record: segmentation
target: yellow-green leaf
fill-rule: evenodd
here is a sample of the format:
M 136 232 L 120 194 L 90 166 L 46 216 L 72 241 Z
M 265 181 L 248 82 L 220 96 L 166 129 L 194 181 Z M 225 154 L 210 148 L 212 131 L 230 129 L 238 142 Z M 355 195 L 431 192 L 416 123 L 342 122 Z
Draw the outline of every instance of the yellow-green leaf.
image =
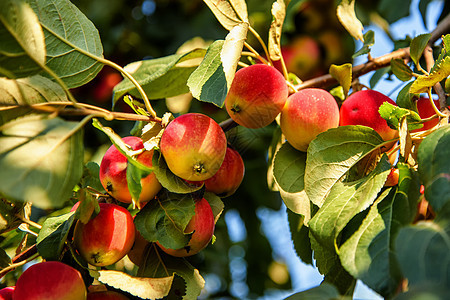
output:
M 439 65 L 434 66 L 434 71 L 428 75 L 422 75 L 417 78 L 411 86 L 410 93 L 420 93 L 427 92 L 428 88 L 433 86 L 437 83 L 448 77 L 450 74 L 450 56 L 447 56 L 441 61 Z
M 352 65 L 351 63 L 347 63 L 339 66 L 332 64 L 330 67 L 329 72 L 331 76 L 337 80 L 342 87 L 344 91 L 345 96 L 347 96 L 350 88 L 351 87 L 352 77 Z
M 353 37 L 358 40 L 364 41 L 363 34 L 362 35 L 363 29 L 363 25 L 356 16 L 355 9 L 355 0 L 342 0 L 340 4 L 338 5 L 337 10 L 337 16 L 340 22 Z
M 246 39 L 249 25 L 248 23 L 241 22 L 232 28 L 228 35 L 227 35 L 220 54 L 221 60 L 225 74 L 226 79 L 228 88 L 231 86 L 238 63 L 240 59 L 245 39 Z
M 271 59 L 276 61 L 281 59 L 281 45 L 280 43 L 283 25 L 286 14 L 286 6 L 289 4 L 290 0 L 284 1 L 286 0 L 278 0 L 273 3 L 271 11 L 273 19 L 271 25 L 269 32 L 269 37 L 268 41 L 269 53 Z
M 237 25 L 243 21 L 246 22 L 247 18 L 244 20 L 240 19 L 240 16 L 246 17 L 247 11 L 245 3 L 241 0 L 223 0 L 219 1 L 207 0 L 203 0 L 214 14 L 216 18 L 224 28 L 230 31 Z M 239 15 L 235 10 L 233 7 L 236 7 L 239 11 Z

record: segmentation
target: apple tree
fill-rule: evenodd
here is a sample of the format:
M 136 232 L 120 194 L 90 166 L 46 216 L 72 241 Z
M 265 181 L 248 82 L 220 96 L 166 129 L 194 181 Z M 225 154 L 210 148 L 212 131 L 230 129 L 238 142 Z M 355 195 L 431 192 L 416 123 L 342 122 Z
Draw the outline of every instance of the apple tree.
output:
M 388 26 L 409 15 L 410 9 L 419 10 L 425 24 L 430 1 L 299 0 L 141 1 L 139 5 L 105 0 L 2 0 L 0 4 L 0 285 L 16 299 L 59 299 L 74 296 L 83 299 L 103 293 L 131 299 L 188 299 L 263 295 L 270 289 L 283 290 L 289 299 L 352 299 L 358 280 L 384 298 L 408 299 L 425 294 L 444 299 L 450 296 L 450 127 L 449 123 L 450 65 L 450 6 L 444 2 L 437 26 L 428 33 L 395 38 Z M 260 229 L 262 220 L 257 212 L 261 207 L 286 210 L 290 234 L 287 238 L 301 261 L 314 266 L 324 279 L 320 285 L 304 291 L 293 291 L 286 266 L 274 259 L 272 246 Z M 369 25 L 381 26 L 394 46 L 376 58 L 370 53 L 376 42 L 375 32 L 364 28 Z M 233 242 L 226 216 L 236 212 L 241 218 L 245 237 Z M 376 87 L 387 81 L 398 83 L 396 99 L 382 93 Z M 248 290 L 239 296 L 231 291 L 232 283 L 244 283 Z M 65 272 L 82 280 L 63 282 Z M 216 289 L 204 287 L 210 278 L 216 281 Z M 370 86 L 362 84 L 360 77 L 369 74 Z M 39 280 L 33 272 L 50 275 Z M 70 289 L 60 289 L 63 284 L 71 285 Z M 50 295 L 43 290 L 59 291 Z

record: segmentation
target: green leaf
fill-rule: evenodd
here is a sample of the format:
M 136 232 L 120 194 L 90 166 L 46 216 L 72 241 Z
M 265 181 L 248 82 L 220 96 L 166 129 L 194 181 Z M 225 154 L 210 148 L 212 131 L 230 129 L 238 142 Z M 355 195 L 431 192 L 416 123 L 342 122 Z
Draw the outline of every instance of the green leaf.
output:
M 410 56 L 413 61 L 416 65 L 419 65 L 419 61 L 426 46 L 431 37 L 431 34 L 427 33 L 428 34 L 421 34 L 413 38 L 410 45 Z
M 7 267 L 11 264 L 11 259 L 8 255 L 4 249 L 0 248 L 0 268 L 3 269 Z
M 248 23 L 240 23 L 232 28 L 232 29 L 227 35 L 224 42 L 222 50 L 220 54 L 221 60 L 223 67 L 228 88 L 231 86 L 236 70 L 238 64 L 240 60 L 243 48 L 244 43 L 247 37 L 247 33 L 249 25 Z
M 182 277 L 186 284 L 186 287 L 184 292 L 183 299 L 188 300 L 198 298 L 205 285 L 205 281 L 197 269 L 194 268 L 186 259 L 170 256 L 163 252 L 154 244 L 150 247 L 150 251 L 145 256 L 143 262 L 138 271 L 137 275 L 143 277 L 164 277 L 174 273 Z
M 229 31 L 235 26 L 243 21 L 248 23 L 247 7 L 245 1 L 241 0 L 229 0 L 219 1 L 207 0 L 203 0 L 207 5 L 213 13 L 222 26 Z M 238 8 L 237 12 L 234 8 Z
M 198 59 L 203 57 L 206 53 L 206 49 L 195 49 L 183 54 L 175 54 L 168 56 L 154 59 L 135 62 L 128 65 L 125 68 L 136 80 L 143 88 L 149 99 L 157 99 L 179 95 L 189 92 L 187 81 L 191 74 L 199 64 Z M 127 93 L 135 97 L 141 97 L 135 86 L 130 80 L 126 78 L 114 87 L 114 91 L 113 102 L 114 104 Z
M 399 107 L 416 111 L 417 110 L 416 106 L 413 101 L 414 94 L 409 93 L 410 89 L 410 88 L 413 83 L 413 81 L 411 81 L 400 90 L 397 96 L 396 103 Z
M 31 0 L 26 0 L 37 15 L 40 23 L 44 31 L 47 51 L 46 65 L 51 69 L 64 81 L 68 88 L 74 88 L 85 84 L 91 80 L 96 76 L 103 66 L 96 58 L 103 58 L 103 49 L 99 34 L 93 23 L 73 4 L 68 0 L 51 0 L 47 1 Z M 52 79 L 48 74 L 42 73 L 46 76 Z
M 412 110 L 407 109 L 396 106 L 385 101 L 379 108 L 379 112 L 381 117 L 385 119 L 390 127 L 394 129 L 399 130 L 400 123 L 401 119 L 405 117 L 408 124 L 408 130 L 412 130 L 422 128 L 423 124 L 420 123 L 421 119 L 418 113 Z
M 373 171 L 367 176 L 353 182 L 338 182 L 332 187 L 322 206 L 309 222 L 310 230 L 315 239 L 325 247 L 329 247 L 330 250 L 335 248 L 339 243 L 338 236 L 350 220 L 355 216 L 370 206 L 376 198 L 384 184 L 390 171 L 391 166 L 385 154 L 381 160 Z
M 271 25 L 269 31 L 268 45 L 269 55 L 272 60 L 277 61 L 282 58 L 281 47 L 281 42 L 280 44 L 281 38 L 283 25 L 286 15 L 286 8 L 291 0 L 283 1 L 285 0 L 276 0 L 272 5 L 271 12 L 272 16 L 272 20 Z
M 399 232 L 395 242 L 395 247 L 398 260 L 403 274 L 408 280 L 409 286 L 414 286 L 426 283 L 432 283 L 447 287 L 450 287 L 450 242 L 450 223 L 449 206 L 447 206 L 447 210 L 442 217 L 437 217 L 434 222 L 428 221 L 424 221 L 402 228 Z
M 220 217 L 222 213 L 224 208 L 224 204 L 220 197 L 213 193 L 209 192 L 205 192 L 203 196 L 208 202 L 210 205 L 213 212 L 215 223 L 217 223 L 217 222 Z
M 389 24 L 393 23 L 398 20 L 409 15 L 409 10 L 411 6 L 411 0 L 382 0 L 378 2 L 377 9 L 384 18 Z
M 417 203 L 420 194 L 418 189 L 419 183 L 417 174 L 405 164 L 399 163 L 398 166 L 400 175 L 398 189 L 387 189 L 380 195 L 371 207 L 367 215 L 364 219 L 361 225 L 339 249 L 339 255 L 343 266 L 354 277 L 361 280 L 368 286 L 379 294 L 387 298 L 391 298 L 395 292 L 402 278 L 395 255 L 394 246 L 395 238 L 401 226 L 405 225 L 411 222 L 415 216 Z
M 411 86 L 410 93 L 415 93 L 415 94 L 427 92 L 428 88 L 432 87 L 437 83 L 445 79 L 449 76 L 450 72 L 450 56 L 446 56 L 442 61 L 436 63 L 434 67 L 432 72 L 428 75 L 424 75 L 418 76 Z
M 325 282 L 320 285 L 301 292 L 296 293 L 286 298 L 286 300 L 334 300 L 339 299 L 343 300 L 348 298 L 341 297 L 338 291 L 334 285 Z
M 46 55 L 46 51 L 44 39 L 44 34 L 36 15 L 27 3 L 23 1 L 5 0 L 0 1 L 0 39 L 3 43 L 0 43 L 0 74 L 10 78 L 25 77 L 33 75 L 37 73 L 41 70 L 41 66 L 45 65 Z
M 0 197 L 0 235 L 11 230 L 15 229 L 21 225 L 22 221 L 20 217 L 24 217 L 24 203 L 12 203 Z
M 70 230 L 75 220 L 74 216 L 75 212 L 70 212 L 60 216 L 47 218 L 44 222 L 37 238 L 37 248 L 39 253 L 44 259 L 51 260 L 59 260 L 66 240 L 68 236 Z
M 184 233 L 185 228 L 195 213 L 195 207 L 193 195 L 188 194 L 181 194 L 168 193 L 164 194 L 160 194 L 160 197 L 146 204 L 137 214 L 135 218 L 135 224 L 137 229 L 145 239 L 151 242 L 159 241 L 164 247 L 174 249 L 179 249 L 184 247 L 189 242 L 191 234 Z
M 89 270 L 89 274 L 100 282 L 107 285 L 131 294 L 140 298 L 147 299 L 160 299 L 167 296 L 169 293 L 174 277 L 173 275 L 159 278 L 139 277 L 132 276 L 123 272 L 114 270 Z
M 298 256 L 304 263 L 312 265 L 313 263 L 312 256 L 312 252 L 311 245 L 309 237 L 309 228 L 304 225 L 304 217 L 291 211 L 291 210 L 287 209 L 287 213 L 289 226 L 292 240 L 294 245 L 294 249 L 295 249 Z
M 347 97 L 349 90 L 351 86 L 352 78 L 352 64 L 348 63 L 339 66 L 332 64 L 329 69 L 329 72 L 332 77 L 336 79 L 343 88 L 345 96 L 346 97 Z
M 85 188 L 89 186 L 100 192 L 106 192 L 101 183 L 99 177 L 99 172 L 100 168 L 98 164 L 92 161 L 85 164 L 83 174 L 81 181 L 81 188 Z
M 356 39 L 361 41 L 365 41 L 365 36 L 364 38 L 362 32 L 364 27 L 357 17 L 355 11 L 355 0 L 342 0 L 337 8 L 337 16 L 340 22 L 349 33 Z
M 418 154 L 419 174 L 425 188 L 425 197 L 430 203 L 434 210 L 438 213 L 446 205 L 450 202 L 450 125 L 441 127 L 426 137 L 419 146 Z
M 382 138 L 372 129 L 367 126 L 341 126 L 337 128 L 331 129 L 318 135 L 309 145 L 306 164 L 305 174 L 309 174 L 305 178 L 305 190 L 311 202 L 320 207 L 321 207 L 327 195 L 336 183 L 344 179 L 349 170 L 376 148 L 381 146 L 383 142 Z
M 364 34 L 364 43 L 360 50 L 359 50 L 352 55 L 352 58 L 355 58 L 362 55 L 370 53 L 370 47 L 374 45 L 375 41 L 374 37 L 374 33 L 371 29 Z
M 382 78 L 385 74 L 386 74 L 391 70 L 390 66 L 388 67 L 386 67 L 376 70 L 372 76 L 369 81 L 370 87 L 372 89 L 374 89 L 377 84 Z
M 391 69 L 394 74 L 399 80 L 404 81 L 409 81 L 412 77 L 413 76 L 413 72 L 405 62 L 401 59 L 392 59 L 390 63 Z
M 219 107 L 222 107 L 227 93 L 227 84 L 220 54 L 225 41 L 219 39 L 209 46 L 204 58 L 198 67 L 189 77 L 187 84 L 193 97 L 197 98 L 198 100 L 214 104 Z
M 303 215 L 305 224 L 308 222 L 311 217 L 311 205 L 304 189 L 304 181 L 306 162 L 306 153 L 297 150 L 288 143 L 284 143 L 276 153 L 273 164 L 273 175 L 278 186 L 282 198 L 287 208 L 297 214 Z
M 145 171 L 140 169 L 134 165 L 130 163 L 131 164 L 127 164 L 126 175 L 128 189 L 129 189 L 133 204 L 138 205 L 140 195 L 142 190 L 141 179 L 144 178 L 150 174 L 148 171 Z
M 8 172 L 0 172 L 0 192 L 10 199 L 25 202 L 31 202 L 37 206 L 43 208 L 61 207 L 70 196 L 73 188 L 79 181 L 82 175 L 84 150 L 83 145 L 83 132 L 77 128 L 78 123 L 65 121 L 58 118 L 46 119 L 41 117 L 27 116 L 5 124 L 0 127 L 0 169 Z
M 171 192 L 176 193 L 182 194 L 191 193 L 201 189 L 203 185 L 190 184 L 181 178 L 172 173 L 167 164 L 164 158 L 158 150 L 154 150 L 154 154 L 152 159 L 153 171 L 157 179 L 161 184 L 165 188 Z

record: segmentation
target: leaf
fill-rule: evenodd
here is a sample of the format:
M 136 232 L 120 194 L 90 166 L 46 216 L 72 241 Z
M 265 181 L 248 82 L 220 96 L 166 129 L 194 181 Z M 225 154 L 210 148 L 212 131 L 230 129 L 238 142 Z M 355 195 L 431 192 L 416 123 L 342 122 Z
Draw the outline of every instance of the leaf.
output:
M 103 49 L 99 34 L 93 23 L 73 4 L 68 0 L 52 0 L 48 1 L 30 0 L 26 0 L 34 10 L 44 31 L 47 51 L 46 65 L 52 70 L 64 81 L 68 88 L 74 88 L 85 84 L 94 78 L 103 66 L 96 58 L 103 58 Z M 43 72 L 43 75 L 52 79 L 53 78 Z
M 381 117 L 385 119 L 390 127 L 394 129 L 399 130 L 400 123 L 401 119 L 406 118 L 408 125 L 408 130 L 412 130 L 422 128 L 423 124 L 420 123 L 421 119 L 418 113 L 412 110 L 407 109 L 396 106 L 385 101 L 379 108 L 379 112 Z
M 309 175 L 305 177 L 305 190 L 311 202 L 320 207 L 321 207 L 327 195 L 335 184 L 343 179 L 353 165 L 354 166 L 368 154 L 383 143 L 382 139 L 373 129 L 363 126 L 340 126 L 340 127 L 329 130 L 318 135 L 309 145 L 308 150 L 305 173 Z
M 311 245 L 309 237 L 309 228 L 305 224 L 303 216 L 295 213 L 288 209 L 287 212 L 289 227 L 292 241 L 297 255 L 304 263 L 312 265 L 313 263 L 312 256 L 312 252 Z
M 157 246 L 153 244 L 150 249 L 150 250 L 146 255 L 142 264 L 138 271 L 138 276 L 148 277 L 164 277 L 174 273 L 182 277 L 186 284 L 186 288 L 184 292 L 183 299 L 187 300 L 192 299 L 197 299 L 199 296 L 205 285 L 205 281 L 197 269 L 194 268 L 186 259 L 170 256 L 161 251 Z
M 413 71 L 409 68 L 402 59 L 392 59 L 390 63 L 391 69 L 394 74 L 399 80 L 404 81 L 410 81 L 413 75 Z
M 422 75 L 418 76 L 416 80 L 413 83 L 410 88 L 410 93 L 414 93 L 416 94 L 423 93 L 427 92 L 428 88 L 433 86 L 437 83 L 445 79 L 449 76 L 450 72 L 450 56 L 446 56 L 439 64 L 435 64 L 432 72 L 428 75 Z
M 385 74 L 386 74 L 391 71 L 391 70 L 390 66 L 388 67 L 381 68 L 375 71 L 369 81 L 370 87 L 372 89 L 376 88 L 375 87 Z
M 0 234 L 2 234 L 15 229 L 20 226 L 23 222 L 20 217 L 24 216 L 24 203 L 12 203 L 0 197 Z
M 450 125 L 445 126 L 441 127 L 426 137 L 421 143 L 418 150 L 418 160 L 419 166 L 418 170 L 425 189 L 424 195 L 437 214 L 446 205 L 450 202 Z
M 279 188 L 281 196 L 287 208 L 297 214 L 300 214 L 304 216 L 304 222 L 306 225 L 311 217 L 311 205 L 304 189 L 304 181 L 306 162 L 306 153 L 297 150 L 288 143 L 284 143 L 278 151 L 275 156 L 273 164 L 273 175 Z
M 80 180 L 83 170 L 83 160 L 84 152 L 82 131 L 77 128 L 78 123 L 65 121 L 58 118 L 46 119 L 41 117 L 27 116 L 5 124 L 0 127 L 1 132 L 0 139 L 0 169 L 8 172 L 0 172 L 0 192 L 10 199 L 25 202 L 31 202 L 37 206 L 43 208 L 61 207 L 70 196 L 73 188 Z
M 414 81 L 410 81 L 406 86 L 401 89 L 397 96 L 396 103 L 399 107 L 416 111 L 417 110 L 416 106 L 413 101 L 413 98 L 414 94 L 409 93 L 410 88 Z
M 0 268 L 3 269 L 7 267 L 11 264 L 11 259 L 8 255 L 4 249 L 0 248 Z
M 47 218 L 42 225 L 42 229 L 40 231 L 36 241 L 39 254 L 45 259 L 50 260 L 59 260 L 70 230 L 75 220 L 74 216 L 75 212 L 69 212 L 71 213 L 64 214 L 60 216 Z
M 239 60 L 240 60 L 244 43 L 246 38 L 249 25 L 248 23 L 240 23 L 233 28 L 226 37 L 220 56 L 224 71 L 228 89 L 229 89 L 233 80 Z
M 99 177 L 99 172 L 100 168 L 98 164 L 95 162 L 89 161 L 91 162 L 86 163 L 84 167 L 83 175 L 81 181 L 81 186 L 82 188 L 91 187 L 100 192 L 106 192 L 101 183 Z
M 382 0 L 378 2 L 377 9 L 389 24 L 393 23 L 401 18 L 409 16 L 409 10 L 411 6 L 411 0 Z
M 46 55 L 46 49 L 44 39 L 44 34 L 37 17 L 28 4 L 23 1 L 5 0 L 0 1 L 0 39 L 3 43 L 0 43 L 0 74 L 10 78 L 25 77 L 33 75 L 37 73 L 41 70 L 41 66 L 45 65 Z
M 376 198 L 384 184 L 390 171 L 391 166 L 385 154 L 375 169 L 368 175 L 356 181 L 350 182 L 337 182 L 331 189 L 322 206 L 309 222 L 310 231 L 317 241 L 325 247 L 329 247 L 330 250 L 335 248 L 339 243 L 338 236 L 350 220 L 355 216 L 370 206 Z
M 248 22 L 247 7 L 244 0 L 223 0 L 219 1 L 211 0 L 203 0 L 207 5 L 213 13 L 222 26 L 229 31 L 234 27 L 243 21 L 244 22 Z M 236 7 L 238 11 L 235 10 Z
M 344 300 L 340 295 L 338 291 L 334 285 L 325 282 L 320 285 L 301 292 L 296 293 L 284 299 L 287 300 L 332 300 L 339 299 Z
M 351 86 L 352 78 L 352 65 L 349 63 L 338 66 L 333 64 L 329 67 L 329 72 L 332 77 L 336 79 L 343 88 L 345 96 L 346 97 L 347 97 L 349 90 Z
M 189 194 L 184 195 L 171 193 L 166 193 L 166 195 L 160 195 L 160 197 L 146 204 L 137 214 L 135 218 L 135 224 L 137 229 L 145 239 L 151 242 L 159 241 L 165 248 L 178 249 L 183 248 L 190 241 L 190 234 L 186 234 L 184 231 L 187 225 L 195 213 L 195 209 L 194 198 Z
M 132 276 L 120 271 L 112 270 L 89 270 L 89 274 L 100 282 L 121 290 L 144 299 L 159 299 L 168 295 L 173 282 L 174 276 L 170 276 L 158 278 L 138 277 Z
M 419 61 L 421 56 L 431 37 L 431 34 L 427 33 L 428 34 L 422 34 L 418 35 L 412 39 L 410 46 L 410 56 L 413 61 L 416 65 L 419 65 Z
M 352 58 L 355 58 L 362 55 L 370 53 L 370 47 L 374 45 L 375 42 L 374 37 L 374 33 L 371 29 L 364 34 L 364 38 L 363 41 L 364 43 L 360 50 L 359 50 L 352 55 Z
M 399 300 L 424 299 L 422 300 L 431 299 L 450 299 L 450 287 L 438 284 L 429 283 L 425 283 L 409 287 L 408 286 L 408 291 L 403 293 L 398 294 L 394 299 Z
M 358 229 L 340 248 L 339 254 L 343 267 L 353 276 L 361 280 L 368 286 L 379 294 L 387 298 L 391 298 L 395 292 L 402 278 L 395 254 L 394 246 L 395 238 L 400 228 L 413 220 L 416 212 L 416 204 L 420 194 L 418 188 L 419 183 L 417 174 L 405 164 L 399 163 L 398 166 L 400 175 L 398 188 L 385 190 L 377 199 L 371 207 L 367 215 Z
M 206 53 L 206 49 L 195 49 L 183 54 L 175 54 L 168 56 L 154 59 L 134 62 L 124 67 L 143 88 L 149 99 L 158 99 L 183 94 L 189 92 L 187 85 L 188 78 L 198 65 L 197 58 L 203 57 Z M 130 80 L 126 78 L 114 87 L 113 105 L 127 93 L 135 97 L 141 97 L 135 86 Z
M 286 14 L 286 8 L 289 4 L 290 0 L 284 1 L 286 0 L 276 0 L 272 5 L 271 14 L 272 12 L 272 20 L 271 25 L 269 31 L 268 45 L 269 55 L 272 60 L 277 61 L 282 58 L 281 47 L 281 38 L 283 25 Z
M 142 170 L 132 164 L 127 164 L 126 173 L 126 177 L 128 189 L 129 189 L 132 200 L 133 205 L 138 207 L 139 208 L 140 207 L 139 200 L 140 195 L 142 190 L 141 179 L 144 178 L 150 174 L 149 172 L 145 171 Z
M 355 0 L 342 0 L 337 8 L 337 16 L 340 22 L 349 33 L 357 40 L 364 41 L 364 38 L 362 33 L 363 29 L 363 25 L 362 24 L 357 17 L 355 11 Z
M 215 223 L 217 223 L 218 219 L 219 219 L 224 208 L 224 204 L 220 197 L 213 193 L 209 192 L 205 192 L 203 198 L 205 198 L 208 202 L 210 205 L 213 212 Z
M 450 236 L 450 218 L 447 205 L 447 211 L 443 217 L 439 218 L 439 214 L 434 222 L 428 221 L 424 221 L 402 228 L 399 232 L 395 242 L 395 247 L 398 260 L 403 274 L 408 280 L 410 287 L 426 283 L 432 283 L 447 287 L 450 286 L 450 274 L 448 270 L 450 269 Z
M 197 98 L 198 100 L 214 104 L 219 107 L 222 107 L 227 93 L 227 84 L 223 67 L 220 55 L 224 42 L 223 40 L 218 40 L 211 44 L 208 48 L 204 58 L 198 67 L 192 73 L 187 81 L 187 84 L 193 97 Z
M 157 179 L 161 184 L 165 188 L 171 192 L 176 193 L 182 194 L 191 193 L 201 189 L 203 185 L 197 185 L 188 183 L 184 180 L 172 173 L 167 164 L 164 158 L 159 151 L 155 151 L 152 159 L 153 171 Z

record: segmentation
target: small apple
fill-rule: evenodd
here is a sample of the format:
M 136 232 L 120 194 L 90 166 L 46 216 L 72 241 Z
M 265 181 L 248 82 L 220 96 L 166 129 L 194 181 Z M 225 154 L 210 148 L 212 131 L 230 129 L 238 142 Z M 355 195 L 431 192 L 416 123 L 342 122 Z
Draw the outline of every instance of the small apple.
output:
M 86 299 L 86 288 L 80 272 L 70 266 L 58 261 L 47 261 L 34 264 L 24 271 L 17 281 L 15 290 L 12 299 L 17 300 L 58 300 L 62 299 L 67 300 L 75 300 Z
M 393 139 L 398 135 L 398 131 L 389 127 L 386 121 L 380 115 L 378 111 L 380 106 L 385 102 L 395 105 L 397 104 L 388 97 L 378 91 L 372 90 L 362 90 L 353 93 L 344 101 L 340 109 L 340 126 L 351 125 L 362 125 L 370 127 L 376 131 L 381 137 L 385 141 Z
M 75 227 L 74 234 L 74 243 L 76 248 L 82 257 L 90 264 L 96 266 L 105 266 L 110 265 L 118 261 L 122 258 L 130 251 L 135 239 L 135 228 L 132 217 L 129 211 L 118 205 L 106 203 L 100 203 L 100 212 L 86 224 L 78 221 Z
M 280 127 L 288 142 L 295 148 L 301 151 L 306 151 L 309 144 L 318 134 L 332 128 L 338 127 L 339 123 L 339 108 L 333 96 L 325 90 L 316 88 L 307 88 L 290 95 L 281 114 L 280 123 Z
M 233 194 L 238 188 L 243 180 L 245 169 L 244 163 L 239 153 L 235 150 L 229 147 L 227 148 L 224 160 L 221 166 L 217 172 L 214 176 L 204 181 L 205 186 L 205 190 L 216 194 L 221 197 L 227 197 Z
M 160 148 L 168 167 L 174 174 L 183 179 L 191 181 L 200 181 L 205 180 L 213 176 L 218 170 L 223 162 L 227 147 L 227 143 L 225 135 L 221 127 L 212 119 L 204 114 L 196 113 L 189 113 L 180 116 L 171 121 L 165 129 L 160 140 Z
M 241 69 L 237 71 L 234 78 L 225 100 L 226 109 L 230 117 L 238 124 L 248 128 L 260 128 L 268 125 L 273 122 L 282 109 L 288 96 L 288 88 L 285 80 L 283 76 L 276 68 L 262 64 L 256 64 Z
M 126 296 L 120 293 L 113 291 L 100 291 L 98 292 L 91 292 L 87 294 L 87 300 L 128 300 L 130 299 Z
M 113 197 L 119 201 L 126 203 L 132 203 L 132 198 L 128 188 L 126 173 L 128 162 L 126 157 L 113 145 L 106 151 L 101 162 L 99 176 L 101 182 L 106 191 Z M 156 178 L 155 174 L 152 173 L 141 179 L 142 190 L 139 198 L 139 202 L 146 202 L 154 198 L 155 195 L 163 188 Z M 138 150 L 144 148 L 143 143 L 141 138 L 133 136 L 129 136 L 121 139 L 134 150 Z M 153 150 L 151 151 L 144 151 L 136 157 L 138 161 L 147 166 L 152 167 Z
M 399 169 L 397 168 L 391 168 L 391 170 L 388 176 L 384 185 L 386 187 L 391 187 L 397 185 L 399 180 Z
M 184 231 L 186 233 L 193 233 L 189 242 L 184 248 L 178 249 L 171 249 L 163 247 L 159 242 L 156 242 L 159 247 L 166 253 L 170 255 L 178 257 L 182 257 L 191 256 L 198 253 L 202 250 L 208 245 L 211 240 L 214 233 L 215 226 L 215 222 L 213 213 L 211 207 L 206 199 L 203 198 L 195 203 L 195 214 L 189 222 L 186 227 Z
M 6 287 L 2 289 L 0 289 L 0 300 L 12 300 L 13 298 L 13 293 L 15 289 L 15 286 L 10 286 L 12 287 Z
M 430 117 L 436 114 L 430 102 L 429 98 L 421 97 L 416 102 L 418 112 L 421 119 L 425 119 Z M 429 129 L 430 129 L 435 126 L 439 123 L 439 118 L 435 118 L 431 120 L 424 123 L 422 128 L 417 129 L 410 131 L 413 132 L 425 131 Z M 437 108 L 440 109 L 440 105 L 439 100 L 433 100 Z

